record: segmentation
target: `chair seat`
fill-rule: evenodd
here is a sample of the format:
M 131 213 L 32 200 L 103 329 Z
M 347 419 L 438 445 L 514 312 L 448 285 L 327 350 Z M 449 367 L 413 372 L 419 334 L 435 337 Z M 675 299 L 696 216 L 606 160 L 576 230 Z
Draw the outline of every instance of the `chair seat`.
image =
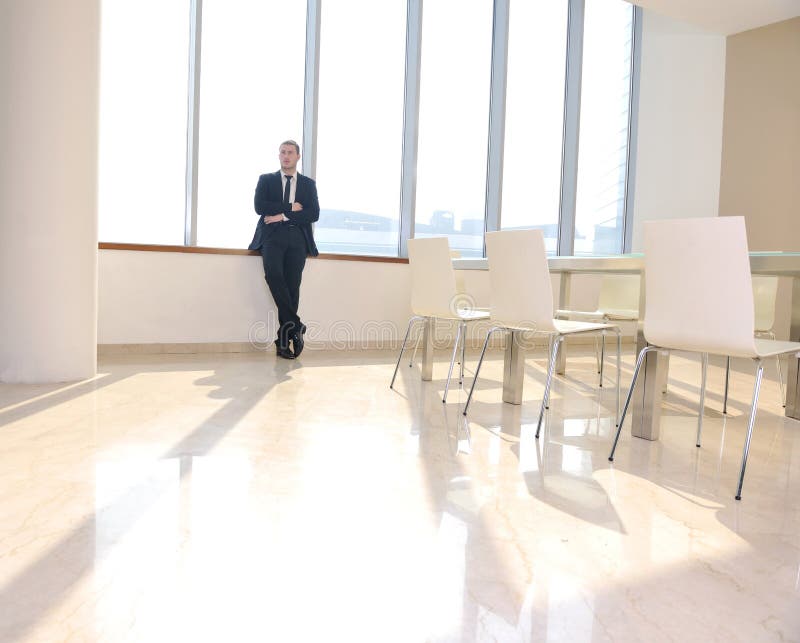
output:
M 778 356 L 797 352 L 800 359 L 800 342 L 796 342 L 755 338 L 754 341 L 756 350 L 755 354 L 749 353 L 733 353 L 727 354 L 722 352 L 710 351 L 714 354 L 723 355 L 730 357 L 756 359 L 760 359 Z M 673 350 L 678 350 L 697 353 L 702 351 L 696 347 L 669 347 Z
M 640 318 L 638 310 L 628 309 L 610 309 L 591 311 L 579 311 L 559 309 L 556 313 L 556 317 L 576 317 L 579 319 L 589 320 L 606 319 L 618 321 L 636 321 Z
M 610 320 L 623 321 L 637 321 L 639 318 L 639 311 L 632 309 L 608 309 L 604 311 L 605 317 Z
M 460 309 L 456 311 L 458 316 L 452 319 L 458 319 L 462 321 L 472 321 L 489 319 L 490 314 L 487 310 L 475 309 Z
M 613 324 L 587 322 L 554 319 L 553 322 L 556 329 L 561 335 L 565 335 L 578 333 L 595 331 L 614 328 Z
M 756 338 L 755 342 L 757 353 L 757 357 L 762 358 L 775 356 L 795 352 L 800 353 L 800 342 L 794 342 Z

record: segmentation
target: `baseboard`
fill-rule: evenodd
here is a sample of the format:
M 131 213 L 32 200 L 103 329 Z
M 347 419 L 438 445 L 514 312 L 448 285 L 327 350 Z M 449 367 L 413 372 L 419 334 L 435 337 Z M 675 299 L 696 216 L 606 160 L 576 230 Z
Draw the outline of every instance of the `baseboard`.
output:
M 256 352 L 264 350 L 248 342 L 210 342 L 208 343 L 136 343 L 114 344 L 99 344 L 97 348 L 99 356 L 110 355 L 123 355 L 127 354 L 138 355 L 167 354 L 237 353 Z
M 110 355 L 195 354 L 222 353 L 256 353 L 274 349 L 272 344 L 241 342 L 210 342 L 206 343 L 145 343 L 99 344 L 97 348 L 99 356 Z M 306 342 L 306 350 L 344 351 L 361 350 L 377 350 L 398 351 L 402 341 L 398 339 L 350 339 L 341 341 L 319 340 Z M 576 337 L 566 339 L 570 345 L 589 345 L 595 342 L 591 336 Z M 483 345 L 484 337 L 469 337 L 466 346 L 471 350 L 480 350 Z M 505 347 L 505 338 L 499 332 L 490 342 L 490 348 L 499 349 Z M 452 339 L 436 340 L 435 350 L 452 350 Z M 528 343 L 529 347 L 543 347 L 548 343 L 545 337 L 539 337 L 532 343 Z M 622 342 L 627 345 L 633 343 L 633 338 L 625 337 Z M 413 348 L 413 344 L 409 341 L 409 348 Z M 609 350 L 613 350 L 613 346 L 608 346 Z

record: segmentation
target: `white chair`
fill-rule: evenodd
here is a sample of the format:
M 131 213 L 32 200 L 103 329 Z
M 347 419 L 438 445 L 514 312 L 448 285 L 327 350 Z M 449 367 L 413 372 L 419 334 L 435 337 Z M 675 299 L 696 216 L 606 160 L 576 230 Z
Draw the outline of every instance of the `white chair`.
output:
M 463 382 L 463 377 L 466 337 L 466 326 L 467 322 L 489 319 L 489 313 L 469 307 L 469 298 L 459 289 L 446 236 L 437 238 L 413 239 L 408 240 L 409 265 L 411 272 L 411 306 L 413 315 L 409 322 L 392 379 L 390 385 L 393 389 L 399 366 L 414 321 L 430 319 L 438 319 L 458 322 L 458 330 L 455 341 L 443 398 L 445 403 L 448 392 L 457 350 L 461 342 L 461 358 L 459 383 Z
M 736 499 L 740 500 L 747 459 L 753 430 L 762 375 L 764 358 L 800 351 L 800 343 L 762 339 L 754 337 L 754 303 L 744 217 L 716 217 L 718 218 L 653 221 L 645 222 L 645 259 L 646 305 L 643 330 L 648 344 L 639 354 L 610 455 L 612 461 L 643 359 L 648 352 L 677 350 L 701 353 L 703 369 L 696 446 L 700 446 L 708 354 L 750 358 L 757 364 L 751 411 L 744 446 Z
M 631 274 L 603 274 L 601 280 L 597 308 L 593 311 L 583 311 L 560 309 L 556 311 L 556 318 L 575 318 L 584 320 L 604 323 L 615 322 L 639 322 L 639 303 L 640 279 L 639 275 Z M 597 356 L 598 372 L 600 376 L 600 386 L 602 386 L 604 368 L 605 346 L 604 336 L 601 336 L 601 346 Z
M 549 355 L 549 363 L 545 387 L 535 436 L 539 437 L 544 411 L 549 403 L 550 388 L 558 350 L 566 336 L 581 333 L 615 332 L 617 336 L 617 418 L 619 414 L 619 388 L 621 336 L 619 328 L 613 324 L 562 320 L 554 319 L 553 294 L 542 230 L 529 229 L 486 233 L 486 244 L 491 290 L 491 320 L 493 325 L 488 331 L 470 392 L 463 411 L 466 416 L 491 335 L 498 330 L 530 332 L 548 335 L 552 345 Z
M 490 309 L 472 306 L 472 301 L 467 291 L 463 270 L 454 270 L 457 292 L 466 306 L 470 307 L 471 310 L 486 312 L 488 316 L 489 310 Z M 422 335 L 418 335 L 414 347 L 409 364 L 409 368 L 413 366 L 413 362 L 417 352 Z M 450 254 L 451 260 L 460 259 L 462 255 L 460 251 L 451 249 Z M 463 353 L 464 345 L 462 345 L 462 359 L 461 364 L 463 365 Z M 463 375 L 463 366 L 462 367 L 462 377 Z
M 755 314 L 754 331 L 756 336 L 766 337 L 775 340 L 774 326 L 775 320 L 775 308 L 777 300 L 778 284 L 778 277 L 765 275 L 752 275 L 752 284 Z M 723 408 L 723 413 L 727 415 L 727 407 L 730 373 L 730 365 L 731 357 L 727 356 Z M 783 380 L 780 356 L 776 356 L 776 360 L 781 396 L 781 403 L 785 407 L 786 394 Z

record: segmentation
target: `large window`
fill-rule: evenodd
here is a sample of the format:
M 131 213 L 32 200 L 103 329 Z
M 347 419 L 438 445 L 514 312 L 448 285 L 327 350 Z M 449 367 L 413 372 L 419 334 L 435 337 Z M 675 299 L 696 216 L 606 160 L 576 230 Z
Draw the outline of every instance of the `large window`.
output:
M 463 256 L 482 256 L 485 209 L 492 31 L 492 1 L 488 0 L 426 0 L 423 5 L 419 128 L 416 194 L 415 237 L 448 235 L 452 249 L 460 251 Z
M 100 241 L 160 244 L 184 244 L 185 215 L 186 145 L 190 0 L 141 0 L 134 2 L 119 0 L 103 0 L 101 31 L 99 181 L 98 191 L 99 235 Z
M 565 78 L 565 62 L 567 38 L 568 2 L 564 0 L 545 2 L 530 2 L 526 0 L 512 0 L 510 7 L 504 161 L 501 220 L 503 229 L 537 227 L 543 230 L 548 252 L 555 252 L 558 236 L 560 197 Z
M 306 18 L 305 3 L 274 0 L 203 0 L 203 11 L 199 125 L 197 229 L 197 245 L 240 248 L 246 247 L 251 240 L 257 220 L 253 207 L 254 190 L 260 174 L 279 170 L 278 147 L 283 140 L 292 139 L 302 142 L 305 33 Z
M 102 0 L 99 224 L 101 241 L 207 246 L 246 249 L 256 223 L 252 197 L 259 174 L 276 171 L 278 143 L 291 138 L 303 145 L 300 170 L 318 181 L 321 213 L 314 232 L 321 252 L 397 256 L 408 237 L 448 236 L 451 247 L 465 257 L 483 257 L 484 230 L 540 228 L 550 253 L 603 254 L 625 252 L 625 232 L 632 215 L 627 200 L 632 121 L 636 114 L 630 98 L 637 74 L 634 35 L 639 32 L 639 9 L 624 0 L 380 0 L 202 0 Z
M 406 0 L 338 0 L 322 3 L 319 90 L 319 105 L 316 172 L 321 203 L 321 214 L 315 230 L 316 241 L 322 252 L 346 253 L 396 256 L 398 252 L 400 212 L 400 183 L 402 155 L 406 17 Z
M 577 195 L 575 223 L 575 254 L 617 254 L 623 250 L 624 219 L 628 144 L 633 6 L 622 0 L 586 0 L 585 15 Z

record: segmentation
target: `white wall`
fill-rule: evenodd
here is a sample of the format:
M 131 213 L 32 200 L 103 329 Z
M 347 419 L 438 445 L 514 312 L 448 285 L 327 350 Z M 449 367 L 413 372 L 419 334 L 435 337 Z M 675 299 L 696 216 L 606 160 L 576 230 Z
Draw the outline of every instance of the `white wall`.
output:
M 643 14 L 643 26 L 638 140 L 633 218 L 634 222 L 632 250 L 639 253 L 643 246 L 643 222 L 654 219 L 717 216 L 719 203 L 726 45 L 726 38 L 645 10 Z
M 99 344 L 116 344 L 248 342 L 252 337 L 271 342 L 277 323 L 276 311 L 265 282 L 260 257 L 247 256 L 101 250 L 99 265 Z M 324 260 L 309 260 L 305 269 L 301 293 L 301 317 L 309 326 L 308 339 L 323 341 L 345 337 L 352 327 L 354 336 L 362 337 L 365 326 L 404 327 L 410 317 L 408 265 L 398 264 Z
M 264 280 L 260 257 L 253 256 L 102 250 L 99 254 L 99 344 L 173 344 L 266 342 L 272 341 L 276 326 L 276 311 Z M 403 336 L 410 314 L 410 277 L 408 264 L 310 259 L 307 263 L 301 289 L 301 316 L 309 327 L 307 339 L 325 345 L 389 346 Z M 489 280 L 487 271 L 459 271 L 477 307 L 490 306 Z M 590 310 L 596 303 L 597 279 L 592 275 L 575 278 L 572 290 L 572 306 Z M 482 341 L 485 326 L 472 325 L 470 336 L 475 341 Z M 553 278 L 554 297 L 558 292 L 558 278 Z
M 748 227 L 748 242 L 751 250 L 794 251 L 800 250 L 800 121 L 800 83 L 797 78 L 800 65 L 800 17 L 728 37 L 727 52 L 724 133 L 719 212 L 721 216 L 744 216 Z
M 730 36 L 727 43 L 725 109 L 719 216 L 741 215 L 746 218 L 749 249 L 795 251 L 800 250 L 800 110 L 800 84 L 797 80 L 797 71 L 800 66 L 800 18 L 789 20 Z M 777 299 L 775 333 L 780 338 L 788 338 L 790 331 L 791 278 L 781 278 Z

